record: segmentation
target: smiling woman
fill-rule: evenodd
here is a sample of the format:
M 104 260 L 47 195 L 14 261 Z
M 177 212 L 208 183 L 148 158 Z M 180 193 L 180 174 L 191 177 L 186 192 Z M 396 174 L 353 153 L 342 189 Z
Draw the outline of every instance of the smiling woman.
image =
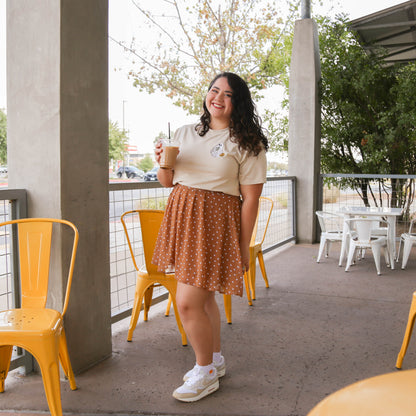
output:
M 196 365 L 183 376 L 184 384 L 174 391 L 173 397 L 181 401 L 190 402 L 198 400 L 219 389 L 219 378 L 225 375 L 225 360 L 221 353 L 220 326 L 220 316 L 214 293 L 243 295 L 243 272 L 249 268 L 249 244 L 258 209 L 259 197 L 266 179 L 266 152 L 269 144 L 263 132 L 247 83 L 239 76 L 230 72 L 221 72 L 211 82 L 203 104 L 203 111 L 198 124 L 186 125 L 175 131 L 174 142 L 180 149 L 174 169 L 160 169 L 157 176 L 164 187 L 174 187 L 169 197 L 156 245 L 152 262 L 161 271 L 174 266 L 175 278 L 178 282 L 176 299 L 183 326 L 195 352 Z M 160 143 L 155 148 L 156 161 L 160 163 L 163 147 Z

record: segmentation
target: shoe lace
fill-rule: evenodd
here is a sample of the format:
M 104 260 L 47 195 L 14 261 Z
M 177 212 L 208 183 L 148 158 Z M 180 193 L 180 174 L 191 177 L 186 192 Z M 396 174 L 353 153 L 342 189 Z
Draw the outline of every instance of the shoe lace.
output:
M 202 379 L 204 375 L 202 371 L 200 369 L 196 368 L 194 368 L 194 370 L 190 378 L 188 378 L 185 382 L 185 383 L 187 386 L 191 386 L 197 383 Z

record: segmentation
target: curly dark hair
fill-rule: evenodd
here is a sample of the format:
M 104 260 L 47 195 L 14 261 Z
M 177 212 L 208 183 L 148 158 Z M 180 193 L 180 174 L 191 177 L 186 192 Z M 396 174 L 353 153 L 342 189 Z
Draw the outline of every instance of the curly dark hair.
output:
M 235 74 L 230 72 L 222 72 L 215 77 L 209 85 L 208 92 L 212 87 L 218 78 L 225 77 L 233 93 L 231 99 L 233 108 L 229 127 L 230 131 L 231 140 L 237 143 L 240 149 L 246 150 L 251 154 L 257 156 L 263 148 L 267 151 L 269 147 L 268 140 L 263 131 L 260 118 L 257 114 L 255 106 L 251 97 L 251 94 L 246 82 L 242 78 Z M 196 130 L 200 136 L 204 136 L 208 132 L 211 119 L 211 116 L 207 108 L 204 99 L 203 108 L 203 113 L 200 118 L 200 122 L 196 125 Z

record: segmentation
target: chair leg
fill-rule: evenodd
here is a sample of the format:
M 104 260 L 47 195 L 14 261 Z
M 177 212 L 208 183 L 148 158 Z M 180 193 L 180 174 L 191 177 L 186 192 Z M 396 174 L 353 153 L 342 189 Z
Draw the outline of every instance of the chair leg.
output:
M 259 251 L 258 256 L 259 264 L 265 284 L 266 288 L 269 288 L 269 284 L 265 268 L 265 265 L 262 251 Z
M 144 294 L 149 284 L 148 282 L 143 282 L 141 278 L 137 278 L 136 286 L 134 303 L 133 305 L 131 318 L 128 331 L 127 341 L 132 341 L 133 333 L 135 328 L 137 324 L 143 300 Z
M 247 293 L 248 302 L 250 306 L 252 305 L 251 301 L 256 299 L 255 287 L 256 277 L 256 257 L 257 257 L 251 249 L 250 252 L 249 270 L 245 272 L 244 278 L 246 283 L 246 277 L 247 279 L 248 277 L 249 287 L 251 291 L 251 297 L 249 293 Z M 247 273 L 247 278 L 246 276 Z
M 10 364 L 13 348 L 13 346 L 5 345 L 1 346 L 0 347 L 0 393 L 4 392 L 4 388 L 5 380 L 7 376 L 9 370 Z
M 173 279 L 172 278 L 172 282 L 167 283 L 169 284 L 164 284 L 168 291 L 173 305 L 175 316 L 178 328 L 181 334 L 182 340 L 182 344 L 183 346 L 187 346 L 187 339 L 185 331 L 182 324 L 176 302 L 176 293 L 177 281 Z
M 166 318 L 167 317 L 170 315 L 170 310 L 172 302 L 172 299 L 170 293 L 169 295 L 167 305 L 165 313 Z
M 391 265 L 391 261 L 395 262 L 394 261 L 394 259 L 390 259 L 388 247 L 384 247 L 384 256 L 387 267 L 390 267 Z
M 223 296 L 225 313 L 226 315 L 226 319 L 228 324 L 232 324 L 232 304 L 231 295 L 226 295 L 225 293 Z
M 62 416 L 61 393 L 60 385 L 58 349 L 57 341 L 54 339 L 49 342 L 42 344 L 42 352 L 38 354 L 34 351 L 34 355 L 38 362 L 41 372 L 46 396 L 51 416 Z
M 403 241 L 403 240 L 404 239 L 400 238 L 398 249 L 396 259 L 395 259 L 397 263 L 399 260 L 401 248 Z
M 324 251 L 326 243 L 326 238 L 322 236 L 321 235 L 321 239 L 319 249 L 317 260 L 317 263 L 319 263 L 322 255 Z
M 249 270 L 244 273 L 244 285 L 246 289 L 247 298 L 248 302 L 249 305 L 252 306 L 252 299 L 250 293 L 250 288 L 252 293 L 253 293 L 253 288 L 255 284 L 255 282 L 253 282 L 251 274 L 251 270 Z
M 153 294 L 153 290 L 154 286 L 152 285 L 148 287 L 144 294 L 144 321 L 148 321 L 148 314 L 152 301 Z
M 378 276 L 379 275 L 381 274 L 381 266 L 380 262 L 381 252 L 381 246 L 377 244 L 373 244 L 375 245 L 372 245 L 372 250 L 374 260 Z
M 67 378 L 69 382 L 71 390 L 76 390 L 77 388 L 74 375 L 71 364 L 68 352 L 67 346 L 66 335 L 63 327 L 62 330 L 59 342 L 59 357 L 62 367 Z
M 406 266 L 409 258 L 412 246 L 412 242 L 408 240 L 406 240 L 404 241 L 403 250 L 402 264 L 401 268 L 404 269 L 405 269 Z
M 407 350 L 412 333 L 414 325 L 416 314 L 416 292 L 414 292 L 413 295 L 411 304 L 409 312 L 408 320 L 401 348 L 397 358 L 396 364 L 396 368 L 400 369 L 402 367 L 402 363 Z
M 351 266 L 353 258 L 355 251 L 355 246 L 354 242 L 351 241 L 348 253 L 347 262 L 346 266 L 345 271 L 348 271 L 350 266 Z
M 330 249 L 331 247 L 331 242 L 332 241 L 328 240 L 326 246 L 326 250 L 325 257 L 328 258 L 329 256 Z

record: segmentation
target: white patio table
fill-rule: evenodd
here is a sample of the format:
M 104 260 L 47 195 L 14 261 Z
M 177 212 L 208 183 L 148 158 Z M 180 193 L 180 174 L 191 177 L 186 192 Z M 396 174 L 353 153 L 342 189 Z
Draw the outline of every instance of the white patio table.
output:
M 394 269 L 396 250 L 396 223 L 397 217 L 401 215 L 402 211 L 402 208 L 376 207 L 354 206 L 347 206 L 339 210 L 339 213 L 344 215 L 344 218 L 361 217 L 365 217 L 372 216 L 385 218 L 387 225 L 387 247 L 389 254 L 391 269 Z M 345 222 L 344 223 L 340 257 L 339 264 L 341 266 L 346 254 L 347 246 L 347 232 L 348 228 Z

